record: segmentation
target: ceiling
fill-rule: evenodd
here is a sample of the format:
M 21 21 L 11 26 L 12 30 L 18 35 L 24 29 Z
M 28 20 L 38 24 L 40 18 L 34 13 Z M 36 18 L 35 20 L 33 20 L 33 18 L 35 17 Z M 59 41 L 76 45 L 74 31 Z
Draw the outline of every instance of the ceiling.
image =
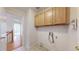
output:
M 44 9 L 44 7 L 15 7 L 15 8 L 20 10 L 25 11 L 29 8 L 31 8 L 36 11 L 38 11 Z

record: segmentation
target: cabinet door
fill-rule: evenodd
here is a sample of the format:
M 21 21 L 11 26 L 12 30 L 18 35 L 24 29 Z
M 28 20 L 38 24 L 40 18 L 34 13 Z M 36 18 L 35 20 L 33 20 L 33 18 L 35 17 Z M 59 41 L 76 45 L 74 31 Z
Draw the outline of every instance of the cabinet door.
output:
M 53 6 L 52 11 L 52 18 L 53 26 L 55 24 L 56 20 L 55 16 L 56 16 L 55 8 Z
M 45 9 L 45 22 L 44 20 L 45 24 L 46 25 L 52 25 L 52 8 L 47 8 L 49 9 Z
M 56 9 L 56 19 L 55 24 L 65 24 L 66 22 L 66 8 L 64 7 L 56 7 L 55 11 Z
M 36 18 L 35 23 L 36 26 L 43 26 L 44 24 L 44 12 L 42 11 L 34 18 Z
M 36 15 L 35 18 L 35 26 L 39 26 L 39 15 Z
M 39 26 L 44 26 L 44 12 L 41 12 L 39 15 Z

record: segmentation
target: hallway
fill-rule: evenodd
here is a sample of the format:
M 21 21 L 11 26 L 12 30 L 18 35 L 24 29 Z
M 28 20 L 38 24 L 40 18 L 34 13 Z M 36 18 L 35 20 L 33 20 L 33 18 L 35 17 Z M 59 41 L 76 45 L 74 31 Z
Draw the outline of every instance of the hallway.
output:
M 18 37 L 20 36 L 16 36 L 15 41 L 12 42 L 7 44 L 7 51 L 11 51 L 16 49 L 22 46 L 22 43 L 20 38 Z
M 22 46 L 22 43 L 20 38 L 18 37 L 20 36 L 16 36 L 16 38 L 13 38 L 16 40 L 12 42 L 7 44 L 7 50 L 9 51 L 13 50 Z

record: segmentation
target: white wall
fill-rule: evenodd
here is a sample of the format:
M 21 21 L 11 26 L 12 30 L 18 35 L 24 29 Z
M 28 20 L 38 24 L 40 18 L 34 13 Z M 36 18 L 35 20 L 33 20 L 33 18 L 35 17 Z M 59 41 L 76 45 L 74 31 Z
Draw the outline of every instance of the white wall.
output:
M 45 32 L 43 27 L 43 30 L 44 31 L 38 30 L 38 36 L 39 44 L 41 44 L 46 48 L 49 50 L 62 50 L 60 51 L 68 49 L 67 48 L 67 43 L 68 41 L 67 36 L 67 32 L 63 32 L 64 29 L 60 28 L 62 29 L 62 32 L 58 31 L 60 32 L 57 31 L 57 33 L 54 29 L 54 32 L 52 27 L 51 30 L 53 31 L 50 31 L 49 27 L 47 32 L 45 29 Z M 54 43 L 50 42 L 48 38 L 48 36 L 49 32 L 53 32 L 54 34 Z M 47 28 L 46 27 L 46 29 L 47 29 Z M 57 37 L 57 38 L 56 39 L 56 37 Z
M 3 20 L 6 19 L 5 13 L 5 9 L 4 8 L 0 8 L 0 26 L 1 24 L 0 29 L 0 34 L 1 34 L 0 38 L 2 37 L 7 37 L 6 36 L 2 34 L 6 34 L 5 33 L 7 29 L 6 22 Z M 5 51 L 7 46 L 6 47 L 7 41 L 7 39 L 6 38 L 4 39 L 0 39 L 0 47 L 0 51 Z
M 7 41 L 6 32 L 7 30 L 7 24 L 3 21 L 0 20 L 0 38 L 2 37 L 6 37 L 6 38 L 0 39 L 0 46 L 0 51 L 5 51 L 7 46 L 6 47 Z
M 70 10 L 70 23 L 68 33 L 68 42 L 69 40 L 68 46 L 68 50 L 73 50 L 71 51 L 75 50 L 75 47 L 77 43 L 77 32 L 79 31 L 74 30 L 71 22 L 72 20 L 76 20 L 77 16 L 77 8 L 74 7 L 73 9 L 73 6 Z
M 77 9 L 76 13 L 77 15 L 77 19 L 76 17 L 77 21 L 77 25 L 78 23 L 77 28 L 77 46 L 79 46 L 79 7 L 77 8 L 75 9 Z
M 2 21 L 0 21 L 0 34 L 6 34 L 7 30 L 7 26 L 6 22 Z
M 30 50 L 32 46 L 33 47 L 36 43 L 37 45 L 36 41 L 37 43 L 37 34 L 35 33 L 37 33 L 35 28 L 34 25 L 34 17 L 35 13 L 34 10 L 30 9 L 32 8 L 27 8 L 29 9 L 26 11 L 25 17 L 23 23 L 24 21 L 23 27 L 24 31 L 23 29 L 24 33 L 23 32 L 24 40 L 24 48 L 25 46 L 26 50 Z

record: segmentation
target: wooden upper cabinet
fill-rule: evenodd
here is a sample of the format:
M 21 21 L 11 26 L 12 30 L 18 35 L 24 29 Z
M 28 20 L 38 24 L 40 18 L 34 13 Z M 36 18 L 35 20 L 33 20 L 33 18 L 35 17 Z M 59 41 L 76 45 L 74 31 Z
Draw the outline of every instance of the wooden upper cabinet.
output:
M 69 23 L 70 15 L 70 8 L 66 7 L 54 7 L 52 8 L 47 8 L 42 10 L 38 13 L 37 14 L 35 17 L 35 26 L 40 26 L 53 25 L 59 25 L 68 24 Z
M 44 12 L 41 12 L 39 15 L 39 25 L 42 26 L 44 25 Z
M 52 24 L 54 25 L 56 21 L 55 16 L 56 16 L 56 12 L 54 6 L 52 9 L 52 21 L 53 23 Z
M 44 11 L 41 11 L 37 14 L 39 15 L 36 15 L 35 19 L 36 17 L 35 24 L 37 26 L 43 26 L 44 24 Z
M 44 20 L 45 25 L 52 25 L 52 8 L 49 8 L 45 9 L 45 13 L 44 11 L 45 15 L 45 22 Z
M 69 24 L 70 20 L 70 8 L 68 6 L 66 9 L 66 24 Z
M 55 10 L 56 14 L 55 19 L 56 17 L 55 24 L 66 24 L 67 20 L 66 14 L 67 16 L 66 12 L 67 13 L 66 11 L 68 10 L 64 7 L 56 7 Z
M 39 15 L 36 15 L 35 18 L 35 26 L 39 26 Z

